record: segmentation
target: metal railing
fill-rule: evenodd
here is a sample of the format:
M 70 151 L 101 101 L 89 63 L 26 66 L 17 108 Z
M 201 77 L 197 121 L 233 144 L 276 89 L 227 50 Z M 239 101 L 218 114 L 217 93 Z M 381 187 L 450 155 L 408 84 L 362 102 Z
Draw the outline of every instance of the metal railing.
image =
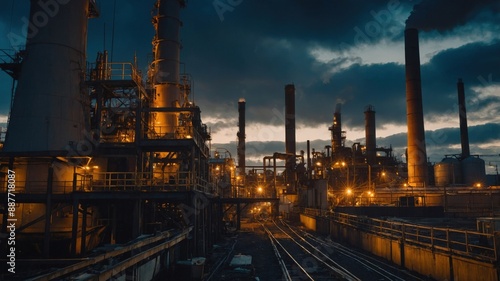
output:
M 200 178 L 194 176 L 194 174 L 190 172 L 136 172 L 104 172 L 102 173 L 93 173 L 91 178 L 90 185 L 83 190 L 86 191 L 132 191 L 136 190 L 145 191 L 185 191 L 196 190 L 204 192 L 208 192 L 208 183 Z
M 109 63 L 97 64 L 93 63 L 89 65 L 89 80 L 93 81 L 96 80 L 131 80 L 135 81 L 138 85 L 142 86 L 142 78 L 140 73 L 132 63 L 126 62 L 119 62 L 115 63 Z
M 208 181 L 202 179 L 189 172 L 166 172 L 162 173 L 140 172 L 136 173 L 132 172 L 109 172 L 95 173 L 96 172 L 83 175 L 77 174 L 76 180 L 66 181 L 52 181 L 52 194 L 68 194 L 74 191 L 82 191 L 86 192 L 95 191 L 188 191 L 195 190 L 208 193 L 211 192 Z M 16 181 L 15 193 L 21 193 L 44 194 L 47 192 L 47 181 L 33 181 Z M 5 180 L 0 192 L 7 192 L 7 182 Z
M 157 139 L 155 140 L 164 139 L 192 139 L 203 152 L 203 153 L 208 154 L 208 148 L 203 137 L 194 127 L 190 126 L 154 126 L 148 134 L 148 139 Z
M 394 240 L 398 240 L 405 243 L 431 249 L 463 256 L 471 257 L 492 262 L 497 261 L 497 245 L 495 235 L 473 231 L 417 225 L 376 219 L 340 213 L 330 213 L 330 218 L 335 222 L 355 228 L 365 232 L 371 233 Z M 310 210 L 303 213 L 311 213 Z
M 20 193 L 24 193 L 43 194 L 47 193 L 47 181 L 33 181 L 16 181 L 15 191 L 14 189 L 9 192 Z M 67 194 L 72 192 L 74 188 L 74 181 L 52 181 L 52 194 Z M 7 182 L 5 182 L 1 189 L 1 192 L 8 192 L 7 186 Z M 77 183 L 81 185 L 84 183 Z

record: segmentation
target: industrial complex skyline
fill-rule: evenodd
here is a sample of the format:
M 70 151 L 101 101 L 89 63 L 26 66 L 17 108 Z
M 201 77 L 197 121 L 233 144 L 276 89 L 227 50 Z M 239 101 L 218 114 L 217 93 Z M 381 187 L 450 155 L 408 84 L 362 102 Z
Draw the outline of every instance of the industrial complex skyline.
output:
M 305 149 L 304 142 L 309 139 L 318 151 L 330 142 L 329 128 L 337 102 L 342 104 L 343 130 L 347 131 L 347 145 L 353 142 L 364 142 L 364 108 L 372 104 L 376 110 L 377 146 L 393 146 L 396 156 L 403 156 L 406 145 L 406 118 L 403 32 L 411 12 L 409 24 L 420 29 L 420 57 L 421 61 L 423 104 L 428 156 L 432 162 L 438 161 L 446 154 L 460 153 L 460 143 L 456 84 L 459 77 L 464 80 L 471 149 L 472 154 L 494 155 L 500 152 L 500 4 L 496 1 L 399 1 L 395 0 L 351 2 L 345 1 L 237 1 L 215 0 L 211 1 L 190 1 L 189 6 L 181 12 L 182 22 L 181 36 L 183 47 L 181 57 L 186 72 L 192 75 L 194 83 L 194 101 L 202 109 L 205 123 L 212 129 L 212 147 L 226 147 L 236 158 L 237 106 L 239 98 L 247 99 L 246 121 L 247 161 L 251 164 L 276 151 L 284 151 L 284 85 L 294 83 L 296 91 L 297 150 Z M 87 52 L 89 61 L 94 61 L 97 52 L 107 48 L 114 61 L 133 61 L 135 49 L 140 68 L 146 74 L 154 31 L 148 19 L 154 1 L 115 1 L 100 0 L 101 18 L 90 20 Z M 0 49 L 21 48 L 26 32 L 29 1 L 7 0 L 0 12 Z M 0 73 L 0 126 L 5 127 L 10 101 L 11 79 L 4 73 Z M 39 26 L 32 22 L 31 33 Z

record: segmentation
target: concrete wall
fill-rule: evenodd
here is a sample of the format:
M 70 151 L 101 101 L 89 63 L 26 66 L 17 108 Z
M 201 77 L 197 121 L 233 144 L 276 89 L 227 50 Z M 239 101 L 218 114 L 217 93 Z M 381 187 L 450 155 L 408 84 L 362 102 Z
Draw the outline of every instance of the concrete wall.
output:
M 499 281 L 499 274 L 494 264 L 489 263 L 452 255 L 446 253 L 438 252 L 432 249 L 422 248 L 412 245 L 406 244 L 401 241 L 383 237 L 368 233 L 337 223 L 325 218 L 316 218 L 312 216 L 301 214 L 300 219 L 301 223 L 307 228 L 322 234 L 328 228 L 330 234 L 335 240 L 351 245 L 369 252 L 395 264 L 426 276 L 431 277 L 436 280 L 444 280 L 463 281 L 474 280 L 495 281 Z
M 316 231 L 316 219 L 312 217 L 306 215 L 300 214 L 300 222 L 308 229 L 314 231 Z
M 414 246 L 404 245 L 404 263 L 405 267 L 411 271 L 418 272 L 422 274 L 433 278 L 437 280 L 450 280 L 450 264 L 451 260 L 449 255 L 434 253 L 426 249 L 419 248 Z M 474 279 L 465 279 L 468 280 L 475 280 Z

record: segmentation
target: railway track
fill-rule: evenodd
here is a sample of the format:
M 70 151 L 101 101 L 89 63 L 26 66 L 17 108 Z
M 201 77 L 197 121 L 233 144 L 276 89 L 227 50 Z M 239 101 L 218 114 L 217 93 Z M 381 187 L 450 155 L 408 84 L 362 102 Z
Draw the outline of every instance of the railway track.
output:
M 284 280 L 362 280 L 348 270 L 337 263 L 326 254 L 319 250 L 311 244 L 306 243 L 295 234 L 283 228 L 284 224 L 280 225 L 274 221 L 267 223 L 262 223 L 262 226 L 269 237 L 281 266 L 283 273 Z
M 356 263 L 360 266 L 369 270 L 373 273 L 374 280 L 396 280 L 400 281 L 411 280 L 426 280 L 421 277 L 414 274 L 406 270 L 401 269 L 384 261 L 358 251 L 335 242 L 329 239 L 324 239 L 316 236 L 301 229 L 293 227 L 285 223 L 290 230 L 291 231 L 295 232 L 304 239 L 315 245 L 317 245 L 335 252 L 347 258 Z
M 272 243 L 281 266 L 285 280 L 396 280 L 400 281 L 409 280 L 425 280 L 418 276 L 365 254 L 353 250 L 330 240 L 320 238 L 313 235 L 298 228 L 292 226 L 281 220 L 262 223 L 262 226 L 267 233 Z

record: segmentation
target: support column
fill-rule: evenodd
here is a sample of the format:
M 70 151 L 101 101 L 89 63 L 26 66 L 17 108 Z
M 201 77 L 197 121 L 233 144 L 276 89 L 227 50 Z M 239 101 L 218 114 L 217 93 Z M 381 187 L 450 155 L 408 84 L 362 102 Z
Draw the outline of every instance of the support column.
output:
M 81 245 L 80 254 L 83 255 L 86 253 L 86 246 L 87 224 L 87 210 L 88 206 L 84 204 L 82 204 L 82 224 Z
M 74 199 L 73 202 L 73 209 L 72 228 L 72 233 L 71 250 L 71 254 L 72 256 L 76 256 L 78 251 L 77 250 L 77 246 L 78 226 L 78 214 L 79 204 L 78 199 Z
M 134 201 L 133 207 L 132 224 L 132 237 L 135 238 L 142 234 L 142 204 L 141 200 L 137 199 L 138 200 Z
M 50 229 L 51 222 L 52 206 L 52 199 L 53 177 L 53 162 L 51 162 L 48 169 L 47 189 L 46 196 L 45 221 L 44 238 L 43 249 L 44 257 L 49 259 L 50 255 L 50 238 L 51 234 Z
M 201 230 L 202 234 L 202 248 L 201 246 L 202 251 L 201 256 L 205 256 L 207 245 L 207 235 L 210 230 L 208 229 L 207 231 L 207 224 L 206 224 L 208 215 L 207 217 L 208 207 L 207 209 L 206 207 L 201 210 L 201 216 L 202 220 L 201 224 L 202 224 Z
M 237 219 L 236 230 L 240 230 L 241 228 L 241 210 L 240 203 L 236 203 L 237 207 Z
M 117 223 L 116 208 L 117 208 L 115 204 L 112 204 L 111 207 L 111 231 L 110 240 L 110 244 L 116 244 L 116 221 Z

